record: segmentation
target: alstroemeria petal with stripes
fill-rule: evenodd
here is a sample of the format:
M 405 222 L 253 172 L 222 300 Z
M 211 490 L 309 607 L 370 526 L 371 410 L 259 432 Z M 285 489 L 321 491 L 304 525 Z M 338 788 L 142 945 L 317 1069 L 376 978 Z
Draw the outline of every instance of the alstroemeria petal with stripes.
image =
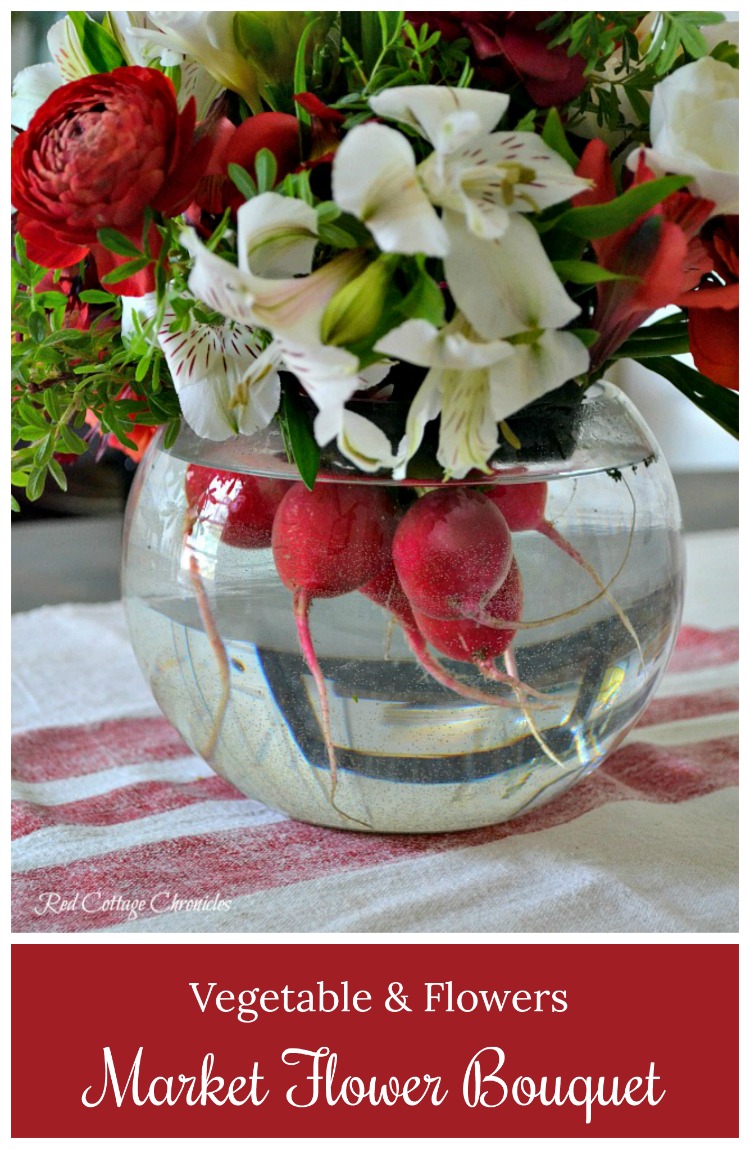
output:
M 341 209 L 352 214 L 362 221 L 370 231 L 383 252 L 442 256 L 446 254 L 448 242 L 442 223 L 421 187 L 416 171 L 416 163 L 411 144 L 398 132 L 381 124 L 369 123 L 354 128 L 346 136 L 335 155 L 332 176 L 333 199 Z

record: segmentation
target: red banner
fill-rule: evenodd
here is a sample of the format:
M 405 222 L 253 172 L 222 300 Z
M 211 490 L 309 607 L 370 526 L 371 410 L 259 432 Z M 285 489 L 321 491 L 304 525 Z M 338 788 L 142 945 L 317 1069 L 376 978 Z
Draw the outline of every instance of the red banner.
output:
M 738 947 L 734 945 L 474 944 L 206 944 L 18 944 L 13 946 L 13 1137 L 322 1137 L 738 1137 Z

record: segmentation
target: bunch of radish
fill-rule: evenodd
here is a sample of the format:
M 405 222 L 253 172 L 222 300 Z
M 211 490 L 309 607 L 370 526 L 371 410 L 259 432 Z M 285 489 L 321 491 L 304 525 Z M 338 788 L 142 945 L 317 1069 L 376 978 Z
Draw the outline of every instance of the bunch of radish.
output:
M 309 624 L 313 601 L 359 592 L 390 613 L 401 628 L 417 663 L 434 679 L 458 695 L 478 703 L 522 709 L 537 741 L 551 760 L 560 763 L 544 741 L 531 718 L 529 696 L 546 700 L 548 696 L 519 681 L 510 648 L 518 627 L 551 622 L 522 623 L 523 591 L 521 572 L 513 555 L 512 532 L 535 529 L 547 535 L 596 579 L 602 596 L 610 594 L 595 572 L 545 519 L 546 483 L 480 488 L 456 485 L 431 489 L 406 505 L 395 489 L 368 483 L 320 482 L 311 491 L 302 482 L 238 475 L 191 466 L 186 475 L 186 536 L 197 522 L 211 522 L 220 526 L 222 540 L 231 546 L 253 548 L 271 546 L 279 578 L 290 593 L 301 652 L 316 685 L 320 702 L 321 724 L 331 776 L 331 802 L 335 795 L 337 768 L 326 687 Z M 222 701 L 210 742 L 214 747 L 229 693 L 229 664 L 211 615 L 195 557 L 190 555 L 191 576 L 206 631 L 217 656 L 223 683 Z M 481 691 L 452 676 L 431 652 L 430 647 L 449 659 L 473 665 L 483 677 L 511 687 L 513 699 Z M 506 673 L 495 665 L 501 654 L 505 657 Z

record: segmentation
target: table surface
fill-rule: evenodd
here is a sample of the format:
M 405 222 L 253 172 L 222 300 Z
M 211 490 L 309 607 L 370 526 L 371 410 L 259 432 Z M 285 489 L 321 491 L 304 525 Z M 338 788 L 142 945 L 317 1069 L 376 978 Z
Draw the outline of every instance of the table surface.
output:
M 553 803 L 506 824 L 463 833 L 400 836 L 345 833 L 303 825 L 246 798 L 190 753 L 157 709 L 131 653 L 121 603 L 68 603 L 15 614 L 13 621 L 13 929 L 17 932 L 336 934 L 732 933 L 737 929 L 738 534 L 733 530 L 687 535 L 688 577 L 683 628 L 667 674 L 640 724 L 600 769 Z

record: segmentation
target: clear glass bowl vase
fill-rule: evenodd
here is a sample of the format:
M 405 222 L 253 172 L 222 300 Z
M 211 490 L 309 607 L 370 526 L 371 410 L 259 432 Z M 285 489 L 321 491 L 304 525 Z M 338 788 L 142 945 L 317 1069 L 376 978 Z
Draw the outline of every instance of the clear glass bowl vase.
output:
M 377 511 L 390 560 L 392 535 L 419 501 L 438 488 L 478 492 L 500 509 L 509 525 L 518 594 L 490 619 L 489 592 L 470 609 L 477 615 L 421 631 L 392 598 L 353 591 L 310 597 L 307 612 L 276 570 L 283 539 L 277 505 L 301 485 L 275 430 L 218 444 L 201 440 L 186 429 L 168 451 L 155 439 L 135 478 L 126 519 L 122 590 L 135 654 L 161 709 L 192 749 L 244 793 L 301 820 L 349 830 L 388 832 L 452 831 L 509 820 L 555 798 L 597 767 L 631 730 L 653 694 L 671 652 L 680 620 L 684 565 L 679 506 L 671 473 L 649 431 L 627 398 L 606 383 L 591 388 L 582 405 L 574 449 L 565 457 L 519 457 L 469 481 L 443 485 L 425 475 L 399 483 L 358 473 L 342 459 L 326 459 L 316 484 L 339 484 L 336 506 L 352 508 L 363 490 Z M 470 629 L 500 619 L 507 624 L 505 645 L 464 640 Z M 469 580 L 480 537 L 471 537 L 448 560 Z M 308 547 L 304 530 L 293 537 L 294 562 Z M 342 510 L 329 538 L 348 536 Z

